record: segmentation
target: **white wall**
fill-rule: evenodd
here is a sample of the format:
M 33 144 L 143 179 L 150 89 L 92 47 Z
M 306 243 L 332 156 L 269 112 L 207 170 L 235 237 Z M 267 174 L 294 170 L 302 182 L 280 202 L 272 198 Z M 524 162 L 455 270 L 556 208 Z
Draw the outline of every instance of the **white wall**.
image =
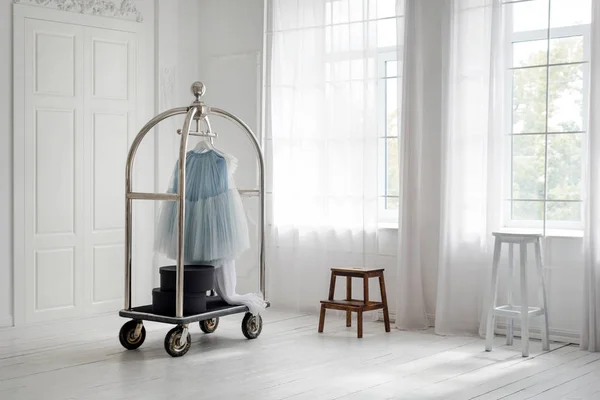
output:
M 229 111 L 244 120 L 256 134 L 260 136 L 260 109 L 261 93 L 263 26 L 264 0 L 201 0 L 200 4 L 198 41 L 196 46 L 199 51 L 199 65 L 197 78 L 206 84 L 207 90 L 204 100 L 210 105 Z M 255 154 L 249 140 L 243 132 L 230 122 L 214 117 L 210 120 L 219 136 L 216 146 L 238 158 L 239 164 L 235 177 L 238 188 L 249 189 L 257 189 L 257 171 Z M 254 246 L 237 261 L 238 283 L 238 292 L 257 291 L 258 269 L 256 246 L 257 240 L 256 230 L 252 229 L 251 239 Z M 250 228 L 255 228 L 256 214 L 258 203 L 255 198 L 243 200 L 250 218 Z
M 13 250 L 12 217 L 13 213 L 12 204 L 12 156 L 13 152 L 12 129 L 12 0 L 0 0 L 0 129 L 0 326 L 12 326 L 13 302 L 12 254 Z

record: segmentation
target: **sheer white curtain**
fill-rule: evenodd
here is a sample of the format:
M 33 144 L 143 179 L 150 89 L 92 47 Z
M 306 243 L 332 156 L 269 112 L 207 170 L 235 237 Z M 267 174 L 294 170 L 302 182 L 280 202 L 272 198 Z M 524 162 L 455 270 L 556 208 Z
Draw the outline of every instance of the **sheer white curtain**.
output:
M 600 104 L 600 1 L 592 1 L 591 47 L 590 84 L 590 110 L 589 133 L 585 136 L 586 142 L 586 152 L 585 181 L 586 195 L 584 199 L 585 208 L 584 219 L 585 224 L 584 241 L 585 264 L 584 281 L 584 308 L 583 323 L 581 335 L 581 347 L 590 351 L 600 351 L 600 135 L 600 118 L 598 111 Z
M 377 250 L 380 163 L 379 152 L 381 129 L 378 110 L 381 94 L 378 90 L 378 80 L 383 53 L 396 53 L 396 30 L 398 14 L 395 0 L 272 0 L 268 2 L 269 22 L 267 37 L 269 65 L 267 71 L 267 98 L 266 111 L 269 169 L 272 179 L 271 241 L 268 248 L 270 298 L 279 305 L 314 311 L 327 292 L 330 267 L 372 264 Z
M 486 276 L 490 264 L 491 232 L 500 226 L 503 143 L 503 89 L 502 50 L 501 9 L 500 0 L 446 0 L 445 4 L 442 56 L 441 146 L 440 213 L 440 227 L 435 315 L 435 331 L 442 334 L 477 333 L 481 316 Z M 425 118 L 421 104 L 410 100 L 418 97 L 419 87 L 427 77 L 422 75 L 419 55 L 423 44 L 419 37 L 424 25 L 421 0 L 408 0 L 407 7 L 405 82 L 405 100 L 403 104 L 403 146 L 402 150 L 404 178 L 402 182 L 402 215 L 399 235 L 401 254 L 398 261 L 401 286 L 396 325 L 403 329 L 425 328 L 429 325 L 426 313 L 422 285 L 423 270 L 426 266 L 421 261 L 422 253 L 418 248 L 429 241 L 420 234 L 422 224 L 417 218 L 426 211 L 420 209 L 421 189 L 418 172 L 428 160 L 424 158 L 424 152 L 415 151 L 423 146 L 425 134 L 422 123 Z

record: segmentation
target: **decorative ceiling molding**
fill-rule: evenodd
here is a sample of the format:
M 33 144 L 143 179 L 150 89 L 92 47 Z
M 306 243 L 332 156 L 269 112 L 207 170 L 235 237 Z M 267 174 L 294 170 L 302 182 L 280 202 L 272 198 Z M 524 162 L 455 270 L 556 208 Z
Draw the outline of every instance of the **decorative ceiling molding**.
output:
M 133 20 L 139 22 L 143 22 L 143 16 L 138 10 L 133 0 L 12 0 L 17 4 L 27 4 L 61 10 L 61 11 L 76 12 L 82 14 L 86 14 L 116 18 L 129 20 Z

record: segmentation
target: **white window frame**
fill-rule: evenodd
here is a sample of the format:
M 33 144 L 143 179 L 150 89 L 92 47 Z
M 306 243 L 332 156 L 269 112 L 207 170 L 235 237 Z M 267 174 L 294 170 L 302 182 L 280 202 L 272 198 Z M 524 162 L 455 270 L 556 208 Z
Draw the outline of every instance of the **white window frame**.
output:
M 560 202 L 566 200 L 547 200 L 547 193 L 544 193 L 544 199 L 531 199 L 544 203 L 543 220 L 512 220 L 512 206 L 515 201 L 527 201 L 522 199 L 516 200 L 512 198 L 513 189 L 512 182 L 512 138 L 518 134 L 512 134 L 513 120 L 513 88 L 512 71 L 515 69 L 512 64 L 513 57 L 512 48 L 512 43 L 542 40 L 550 40 L 558 38 L 577 36 L 583 36 L 583 62 L 565 63 L 566 65 L 581 64 L 583 71 L 582 132 L 555 133 L 541 132 L 538 133 L 547 137 L 554 134 L 580 134 L 584 135 L 588 134 L 589 76 L 590 38 L 590 24 L 582 25 L 544 29 L 532 31 L 514 32 L 507 35 L 505 54 L 506 54 L 505 65 L 506 76 L 505 83 L 505 101 L 507 128 L 505 171 L 507 177 L 503 202 L 503 220 L 505 228 L 530 229 L 543 229 L 543 232 L 560 230 L 571 231 L 583 231 L 583 220 L 577 221 L 552 221 L 546 219 L 546 202 Z M 582 178 L 584 169 L 585 140 L 582 140 Z M 582 187 L 580 201 L 581 213 L 583 217 L 583 195 L 586 189 Z M 505 25 L 508 27 L 513 23 L 509 14 Z M 540 67 L 550 67 L 561 64 L 541 64 Z M 543 178 L 547 181 L 547 167 Z M 507 29 L 508 33 L 513 29 Z

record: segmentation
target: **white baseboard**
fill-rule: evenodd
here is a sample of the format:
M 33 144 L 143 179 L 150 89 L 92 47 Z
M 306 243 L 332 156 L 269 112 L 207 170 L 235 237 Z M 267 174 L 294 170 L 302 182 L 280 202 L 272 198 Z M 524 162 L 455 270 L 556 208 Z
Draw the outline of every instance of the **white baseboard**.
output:
M 14 326 L 14 321 L 12 316 L 3 316 L 5 317 L 0 317 L 0 328 L 9 328 Z
M 549 337 L 551 341 L 554 341 L 564 343 L 580 344 L 580 331 L 557 329 L 550 327 Z M 536 327 L 531 327 L 529 331 L 531 339 L 541 339 L 541 335 L 540 328 Z M 503 322 L 498 322 L 496 325 L 495 333 L 501 335 L 506 335 L 506 324 Z M 435 316 L 432 314 L 428 314 L 429 325 L 434 328 Z M 513 333 L 515 337 L 520 337 L 520 327 L 516 326 Z M 390 321 L 395 322 L 395 313 L 390 312 Z M 378 320 L 383 321 L 383 315 L 381 311 L 379 313 Z

